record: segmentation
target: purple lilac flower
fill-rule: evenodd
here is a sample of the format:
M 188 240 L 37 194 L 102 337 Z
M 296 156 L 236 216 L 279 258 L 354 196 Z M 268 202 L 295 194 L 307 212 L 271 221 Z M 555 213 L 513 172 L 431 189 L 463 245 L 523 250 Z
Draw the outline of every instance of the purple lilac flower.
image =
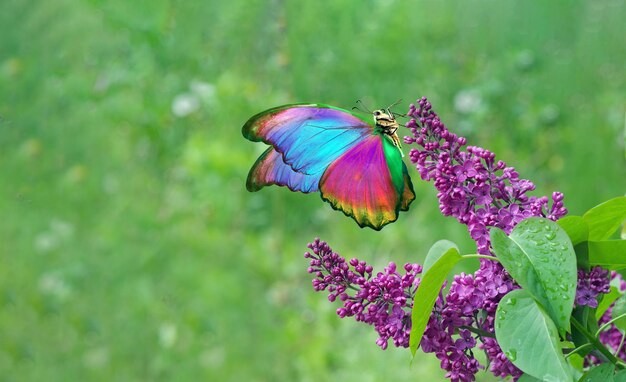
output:
M 602 343 L 606 345 L 615 352 L 619 349 L 616 356 L 623 360 L 626 360 L 626 347 L 623 343 L 621 347 L 623 333 L 614 325 L 612 323 L 608 329 L 600 333 L 599 338 Z M 610 279 L 616 281 L 619 286 L 619 289 L 623 294 L 626 290 L 626 282 L 619 273 L 612 271 L 610 274 Z M 603 325 L 612 319 L 612 305 L 603 315 L 598 324 Z M 592 363 L 598 363 L 599 361 L 589 356 L 586 360 Z M 606 290 L 610 290 L 610 286 L 607 280 L 605 291 Z M 601 275 L 607 270 L 601 269 L 600 278 L 602 278 Z M 589 279 L 592 279 L 591 275 L 589 275 Z
M 483 339 L 483 345 L 482 347 L 485 351 L 490 361 L 490 371 L 497 377 L 505 378 L 511 375 L 515 380 L 521 376 L 522 372 L 511 363 L 502 351 L 495 338 L 487 337 Z
M 527 196 L 528 191 L 532 191 L 536 188 L 532 182 L 520 178 L 517 172 L 502 161 L 496 161 L 495 154 L 483 148 L 472 146 L 466 147 L 466 139 L 449 132 L 425 97 L 411 106 L 408 115 L 413 118 L 406 125 L 413 135 L 403 139 L 406 144 L 415 144 L 408 155 L 424 181 L 433 181 L 438 192 L 439 206 L 443 215 L 455 217 L 460 223 L 467 225 L 471 237 L 476 241 L 478 254 L 491 254 L 488 227 L 502 228 L 507 234 L 523 219 L 534 216 L 538 216 L 556 220 L 568 213 L 562 204 L 563 194 L 554 192 L 550 208 L 548 197 Z M 505 294 L 518 287 L 499 263 L 481 259 L 481 267 L 473 274 L 456 276 L 439 312 L 435 311 L 428 325 L 442 325 L 452 332 L 462 326 L 476 328 L 488 333 L 494 333 L 495 311 L 500 300 Z M 490 362 L 490 371 L 498 377 L 510 376 L 517 378 L 522 374 L 505 356 L 493 337 L 479 337 L 481 349 L 485 350 Z M 435 345 L 427 338 L 435 332 L 427 327 L 424 341 L 429 343 L 428 349 L 439 355 L 444 348 Z M 476 318 L 479 311 L 484 311 L 487 315 L 482 319 Z M 456 322 L 450 323 L 451 317 L 455 317 Z
M 610 292 L 609 271 L 606 269 L 599 266 L 595 266 L 590 272 L 588 276 L 588 280 L 590 288 L 598 294 L 601 293 L 605 294 Z M 616 278 L 615 272 L 613 272 L 610 279 Z
M 396 266 L 392 261 L 383 271 L 373 276 L 373 268 L 362 261 L 353 259 L 348 262 L 329 247 L 327 243 L 316 239 L 307 246 L 313 252 L 305 252 L 304 257 L 311 259 L 308 272 L 314 274 L 313 286 L 316 291 L 329 291 L 328 299 L 332 302 L 338 298 L 344 305 L 336 311 L 341 318 L 354 317 L 358 321 L 373 325 L 380 336 L 376 342 L 382 349 L 386 349 L 390 338 L 396 347 L 408 347 L 411 327 L 411 312 L 413 301 L 413 296 L 419 284 L 419 279 L 415 277 L 422 272 L 422 266 L 417 264 L 405 264 L 403 275 L 397 271 Z
M 423 180 L 433 181 L 438 191 L 439 206 L 442 213 L 447 216 L 454 216 L 459 222 L 468 225 L 471 236 L 477 243 L 479 253 L 490 254 L 488 226 L 498 227 L 509 233 L 516 224 L 527 217 L 540 216 L 556 220 L 568 213 L 562 204 L 563 196 L 560 192 L 553 193 L 551 208 L 547 197 L 528 196 L 527 192 L 535 189 L 535 185 L 528 180 L 520 179 L 514 168 L 506 166 L 504 162 L 495 160 L 495 154 L 481 147 L 469 146 L 463 151 L 467 140 L 450 132 L 441 121 L 425 97 L 411 105 L 407 115 L 413 118 L 405 125 L 411 130 L 412 136 L 403 137 L 406 144 L 415 144 L 418 148 L 412 148 L 409 155 L 410 159 L 414 163 Z
M 605 294 L 610 291 L 609 276 L 609 271 L 601 267 L 598 266 L 591 269 L 591 270 L 588 274 L 582 270 L 578 270 L 578 282 L 575 300 L 576 305 L 584 306 L 588 306 L 595 309 L 598 305 L 597 296 L 602 293 Z
M 403 274 L 398 273 L 395 264 L 391 263 L 380 273 L 373 277 L 373 268 L 362 261 L 353 259 L 348 262 L 332 250 L 328 244 L 316 238 L 308 247 L 311 251 L 304 254 L 310 261 L 309 273 L 314 274 L 313 286 L 316 291 L 327 291 L 330 302 L 340 299 L 344 305 L 336 310 L 340 318 L 353 317 L 357 320 L 374 326 L 379 335 L 377 343 L 382 349 L 386 349 L 390 338 L 396 347 L 408 347 L 411 324 L 410 318 L 414 295 L 420 280 L 417 276 L 423 271 L 419 264 L 405 264 Z M 422 344 L 423 349 L 437 348 L 436 355 L 440 360 L 442 369 L 447 370 L 446 377 L 453 381 L 474 381 L 474 375 L 480 367 L 471 350 L 475 347 L 476 341 L 469 330 L 461 330 L 457 339 L 453 338 L 454 330 L 465 324 L 469 324 L 472 320 L 458 316 L 452 309 L 442 313 L 445 317 L 441 322 L 441 326 L 429 325 L 431 334 Z M 467 284 L 456 289 L 460 300 L 472 294 L 465 287 L 472 288 L 471 276 L 460 275 L 467 279 Z M 474 300 L 470 305 L 478 305 Z M 441 299 L 437 302 L 441 305 Z

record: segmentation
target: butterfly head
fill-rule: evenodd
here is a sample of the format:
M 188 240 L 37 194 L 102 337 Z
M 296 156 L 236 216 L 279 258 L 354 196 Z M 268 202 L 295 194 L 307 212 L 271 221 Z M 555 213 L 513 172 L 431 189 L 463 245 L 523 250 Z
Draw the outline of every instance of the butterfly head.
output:
M 374 120 L 378 125 L 379 121 L 384 123 L 385 122 L 395 122 L 395 117 L 393 113 L 388 109 L 381 109 L 373 111 Z
M 384 134 L 390 135 L 394 134 L 398 129 L 399 125 L 395 118 L 395 115 L 388 109 L 381 109 L 373 111 L 373 115 L 376 126 L 381 129 Z

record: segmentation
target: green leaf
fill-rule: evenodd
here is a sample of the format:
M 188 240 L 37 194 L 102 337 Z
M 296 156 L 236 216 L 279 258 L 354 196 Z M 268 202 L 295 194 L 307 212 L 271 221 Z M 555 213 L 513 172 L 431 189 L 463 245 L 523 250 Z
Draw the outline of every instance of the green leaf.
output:
M 611 318 L 614 319 L 625 314 L 626 314 L 626 295 L 623 295 L 615 301 L 611 314 Z M 622 333 L 626 332 L 626 317 L 624 317 L 612 322 Z
M 599 205 L 589 210 L 583 215 L 583 219 L 588 223 L 589 229 L 589 240 L 606 240 L 613 234 L 626 219 L 626 196 L 622 196 L 610 200 Z
M 570 316 L 574 303 L 577 281 L 576 257 L 569 238 L 564 230 L 557 224 L 547 219 L 541 218 L 530 218 L 521 222 L 516 226 L 508 237 L 502 230 L 495 228 L 490 229 L 491 243 L 495 253 L 502 264 L 520 286 L 536 299 L 546 310 L 561 332 L 570 331 Z
M 574 311 L 572 313 L 571 320 L 576 320 L 580 325 L 580 327 L 572 325 L 571 338 L 577 348 L 578 347 L 591 342 L 584 332 L 579 329 L 584 328 L 587 332 L 595 333 L 598 329 L 598 324 L 595 318 L 595 310 L 587 306 L 582 306 L 580 305 L 575 307 Z M 594 349 L 591 346 L 578 351 L 578 354 L 585 356 Z
M 614 375 L 614 382 L 626 382 L 626 370 L 622 370 L 620 371 Z
M 596 320 L 599 320 L 614 301 L 619 298 L 622 294 L 617 287 L 611 286 L 609 294 L 605 294 L 599 303 L 595 314 Z
M 598 265 L 611 270 L 616 270 L 626 268 L 626 240 L 605 240 L 601 241 L 588 241 L 588 251 L 589 263 L 592 265 Z
M 587 326 L 586 324 L 588 315 L 589 307 L 587 306 L 576 306 L 572 313 L 572 318 L 578 320 L 585 329 Z M 579 347 L 589 342 L 585 335 L 575 326 L 572 326 L 571 337 L 573 342 L 576 347 Z M 578 352 L 584 356 L 592 349 L 585 348 Z
M 572 368 L 573 368 L 572 372 L 575 376 L 577 372 L 579 376 L 581 376 L 584 369 L 584 357 L 577 353 L 573 354 L 571 354 L 567 359 Z
M 558 225 L 562 227 L 568 235 L 571 241 L 574 246 L 577 244 L 588 240 L 589 232 L 589 228 L 587 223 L 582 217 L 578 216 L 567 216 L 556 221 Z
M 540 379 L 538 379 L 528 374 L 524 374 L 516 381 L 519 382 L 542 382 L 542 380 Z
M 446 240 L 441 240 L 433 244 L 429 250 L 427 255 L 424 261 L 422 274 L 425 274 L 432 266 L 440 258 L 444 255 L 451 249 L 455 249 L 459 253 L 458 248 L 456 244 L 450 241 Z
M 564 341 L 561 341 L 560 345 L 563 355 L 568 354 L 565 358 L 567 362 L 571 372 L 573 381 L 577 381 L 583 374 L 584 366 L 584 357 L 580 355 L 580 350 L 574 353 L 566 353 L 565 350 L 566 349 L 570 351 L 576 347 L 574 343 L 568 340 Z
M 615 365 L 608 363 L 603 363 L 591 369 L 582 376 L 579 382 L 614 382 L 613 375 L 615 369 Z
M 585 271 L 589 273 L 590 269 L 588 250 L 588 242 L 586 241 L 573 246 L 575 251 L 577 260 L 577 268 Z
M 559 335 L 553 322 L 541 306 L 524 290 L 514 290 L 503 297 L 496 310 L 495 332 L 497 341 L 507 358 L 523 372 L 543 381 L 572 381 L 571 369 L 563 357 L 559 342 Z
M 437 259 L 423 275 L 419 286 L 414 297 L 412 316 L 412 326 L 410 336 L 410 350 L 414 356 L 419 345 L 433 308 L 444 281 L 451 270 L 462 258 L 456 246 L 450 248 Z

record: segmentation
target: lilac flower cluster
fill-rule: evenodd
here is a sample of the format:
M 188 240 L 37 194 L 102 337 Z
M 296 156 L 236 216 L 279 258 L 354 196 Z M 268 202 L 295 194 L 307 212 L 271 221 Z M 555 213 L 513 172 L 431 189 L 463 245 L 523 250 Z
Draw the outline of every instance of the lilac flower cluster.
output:
M 438 192 L 439 206 L 443 215 L 455 217 L 460 223 L 467 225 L 471 237 L 476 241 L 478 254 L 491 254 L 488 227 L 498 227 L 508 233 L 522 220 L 529 217 L 538 216 L 556 220 L 568 213 L 563 204 L 563 194 L 556 192 L 552 194 L 553 206 L 549 207 L 549 198 L 526 195 L 536 187 L 531 181 L 520 178 L 517 172 L 502 161 L 496 161 L 494 153 L 479 147 L 469 146 L 464 150 L 466 139 L 448 131 L 425 97 L 410 106 L 408 114 L 412 118 L 406 125 L 413 135 L 404 138 L 405 144 L 415 144 L 417 148 L 411 148 L 410 157 L 424 181 L 433 181 Z M 518 378 L 522 373 L 506 357 L 493 337 L 496 308 L 502 297 L 518 287 L 499 263 L 481 259 L 481 266 L 473 275 L 455 279 L 441 309 L 442 312 L 453 312 L 457 320 L 465 319 L 464 327 L 471 327 L 489 334 L 476 337 L 482 341 L 479 347 L 486 352 L 490 363 L 489 369 L 496 376 Z M 466 296 L 462 299 L 457 298 L 457 285 L 462 285 Z M 480 311 L 486 313 L 482 319 L 477 318 Z M 473 381 L 473 377 L 460 380 Z M 446 320 L 443 314 L 440 320 Z M 433 349 L 436 353 L 442 351 Z
M 611 348 L 618 358 L 626 361 L 626 346 L 624 346 L 623 337 L 624 335 L 615 325 L 611 324 L 609 328 L 601 333 L 599 336 L 600 341 Z M 611 280 L 615 280 L 619 286 L 620 293 L 626 291 L 626 282 L 619 273 L 612 271 L 610 276 Z M 611 320 L 612 316 L 612 306 L 603 315 L 599 322 L 600 325 L 604 324 Z M 593 359 L 588 361 L 595 363 Z M 606 287 L 610 289 L 610 286 Z
M 439 207 L 444 216 L 455 216 L 459 222 L 468 226 L 471 237 L 476 241 L 479 253 L 490 254 L 488 226 L 498 227 L 509 233 L 516 224 L 527 217 L 540 216 L 556 220 L 568 213 L 563 204 L 563 194 L 558 192 L 552 194 L 553 205 L 548 207 L 549 201 L 547 197 L 528 196 L 527 192 L 535 189 L 535 185 L 528 180 L 520 179 L 514 168 L 506 166 L 505 162 L 495 160 L 495 154 L 480 147 L 468 146 L 466 150 L 462 150 L 466 143 L 466 139 L 449 132 L 425 97 L 412 104 L 407 115 L 413 118 L 405 126 L 411 130 L 412 136 L 403 137 L 406 144 L 415 144 L 419 147 L 411 149 L 410 157 L 424 181 L 434 181 L 434 185 L 438 191 Z
M 440 361 L 440 367 L 447 372 L 445 376 L 453 381 L 473 381 L 475 375 L 481 367 L 473 355 L 472 350 L 476 345 L 476 339 L 469 329 L 473 322 L 473 317 L 487 292 L 478 284 L 473 276 L 462 273 L 455 276 L 445 300 L 440 297 L 433 310 L 420 345 L 425 353 L 433 352 Z
M 348 317 L 353 317 L 357 320 L 374 326 L 379 335 L 377 343 L 382 349 L 386 349 L 388 345 L 388 340 L 392 339 L 395 347 L 408 347 L 411 327 L 411 311 L 413 303 L 413 296 L 419 284 L 419 279 L 415 277 L 422 272 L 422 266 L 417 264 L 404 264 L 404 274 L 398 273 L 396 265 L 392 262 L 380 272 L 373 276 L 373 268 L 362 261 L 353 258 L 348 262 L 332 250 L 327 243 L 316 239 L 307 246 L 313 252 L 305 252 L 304 257 L 311 259 L 308 272 L 314 274 L 313 286 L 315 291 L 329 291 L 328 299 L 332 302 L 338 298 L 344 305 L 336 311 L 341 318 Z
M 587 273 L 582 270 L 578 270 L 578 282 L 575 300 L 576 305 L 583 306 L 588 306 L 595 309 L 598 305 L 597 295 L 601 294 L 605 294 L 610 291 L 609 276 L 609 271 L 601 267 L 597 266 Z
M 454 217 L 467 227 L 472 238 L 476 241 L 478 254 L 491 254 L 488 227 L 498 227 L 509 233 L 522 220 L 529 217 L 543 217 L 556 220 L 568 213 L 563 204 L 563 193 L 553 192 L 551 206 L 548 198 L 526 195 L 536 187 L 532 182 L 520 178 L 515 169 L 496 159 L 494 154 L 485 149 L 466 145 L 466 139 L 449 132 L 434 111 L 426 98 L 421 98 L 416 105 L 411 105 L 408 115 L 413 118 L 406 124 L 413 136 L 403 138 L 405 143 L 417 145 L 410 152 L 410 158 L 425 181 L 433 181 L 438 192 L 439 208 L 444 215 Z M 503 353 L 495 338 L 494 331 L 495 314 L 499 301 L 509 292 L 519 287 L 498 262 L 481 260 L 480 268 L 473 274 L 461 274 L 454 277 L 447 294 L 438 298 L 420 344 L 423 351 L 435 353 L 450 381 L 474 381 L 476 372 L 482 367 L 474 357 L 473 350 L 477 347 L 485 351 L 489 364 L 489 369 L 494 375 L 504 378 L 511 376 L 515 381 L 522 374 Z M 351 317 L 374 326 L 379 335 L 377 344 L 385 349 L 390 338 L 397 347 L 407 347 L 411 325 L 410 313 L 422 268 L 416 264 L 405 264 L 403 275 L 397 272 L 395 264 L 391 263 L 384 271 L 373 276 L 373 268 L 364 262 L 353 259 L 348 262 L 330 249 L 327 243 L 315 239 L 304 256 L 311 259 L 309 272 L 314 274 L 313 286 L 316 291 L 329 291 L 329 301 L 341 300 L 344 305 L 336 311 L 340 317 Z M 579 288 L 576 299 L 576 304 L 592 306 L 597 303 L 597 294 L 608 292 L 607 273 L 601 268 L 594 268 L 589 274 L 579 273 Z M 619 335 L 612 329 L 604 333 L 606 343 L 613 344 Z

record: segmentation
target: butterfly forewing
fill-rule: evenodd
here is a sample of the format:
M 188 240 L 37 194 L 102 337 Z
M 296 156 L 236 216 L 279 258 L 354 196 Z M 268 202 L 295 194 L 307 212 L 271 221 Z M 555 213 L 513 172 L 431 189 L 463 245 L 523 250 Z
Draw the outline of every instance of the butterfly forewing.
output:
M 372 133 L 373 127 L 365 121 L 346 111 L 322 105 L 299 104 L 297 105 L 288 105 L 268 110 L 253 117 L 243 126 L 243 133 L 246 138 L 255 141 L 263 141 L 273 146 L 278 152 L 282 153 L 284 162 L 290 165 L 295 171 L 310 174 L 322 173 L 330 163 L 336 159 L 347 150 Z

